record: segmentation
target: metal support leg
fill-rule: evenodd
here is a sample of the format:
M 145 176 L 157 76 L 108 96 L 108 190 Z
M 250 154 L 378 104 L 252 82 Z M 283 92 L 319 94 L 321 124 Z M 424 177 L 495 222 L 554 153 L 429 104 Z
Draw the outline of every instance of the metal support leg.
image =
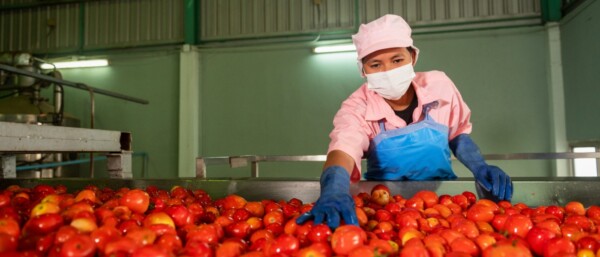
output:
M 259 176 L 259 165 L 257 161 L 253 161 L 252 163 L 251 170 L 251 177 L 256 178 L 260 177 Z
M 0 155 L 0 174 L 1 178 L 16 178 L 16 155 Z
M 196 178 L 206 178 L 207 175 L 206 170 L 206 164 L 203 158 L 197 158 L 196 161 Z
M 107 168 L 110 178 L 133 178 L 132 171 L 132 151 L 123 151 L 120 153 L 113 153 L 107 154 Z

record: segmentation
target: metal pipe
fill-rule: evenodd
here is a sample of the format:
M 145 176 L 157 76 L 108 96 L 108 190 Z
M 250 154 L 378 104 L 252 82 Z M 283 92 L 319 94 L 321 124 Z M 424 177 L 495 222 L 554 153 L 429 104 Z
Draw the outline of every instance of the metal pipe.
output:
M 96 88 L 80 83 L 78 83 L 56 78 L 42 74 L 35 73 L 27 71 L 4 64 L 0 64 L 0 70 L 4 70 L 9 72 L 27 76 L 50 82 L 74 88 L 83 90 L 87 90 L 92 89 L 96 93 L 124 100 L 142 104 L 148 104 L 149 101 L 142 99 L 129 96 L 123 94 L 117 93 L 102 89 Z

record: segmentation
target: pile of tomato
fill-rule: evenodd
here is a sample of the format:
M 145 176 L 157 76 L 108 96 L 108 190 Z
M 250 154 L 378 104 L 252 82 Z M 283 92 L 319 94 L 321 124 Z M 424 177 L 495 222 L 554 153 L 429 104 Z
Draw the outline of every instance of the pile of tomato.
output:
M 584 207 L 580 202 L 570 202 L 564 206 L 544 206 L 530 207 L 522 203 L 512 204 L 506 201 L 496 203 L 489 200 L 479 199 L 471 192 L 454 195 L 439 195 L 431 191 L 421 191 L 408 198 L 398 195 L 392 195 L 385 185 L 379 184 L 370 191 L 353 195 L 359 226 L 343 225 L 334 230 L 324 224 L 314 224 L 311 220 L 300 226 L 294 221 L 299 215 L 311 209 L 314 203 L 304 203 L 297 199 L 268 199 L 260 201 L 248 201 L 239 195 L 229 195 L 220 199 L 214 199 L 202 189 L 188 189 L 178 186 L 166 191 L 153 186 L 142 189 L 123 188 L 116 190 L 91 185 L 80 191 L 70 192 L 63 186 L 38 185 L 32 188 L 10 186 L 0 192 L 0 256 L 30 256 L 89 257 L 93 256 L 136 257 L 157 256 L 223 257 L 232 256 L 257 257 L 382 256 L 440 257 L 447 256 L 487 256 L 599 257 L 600 235 L 597 229 L 600 219 L 600 206 Z

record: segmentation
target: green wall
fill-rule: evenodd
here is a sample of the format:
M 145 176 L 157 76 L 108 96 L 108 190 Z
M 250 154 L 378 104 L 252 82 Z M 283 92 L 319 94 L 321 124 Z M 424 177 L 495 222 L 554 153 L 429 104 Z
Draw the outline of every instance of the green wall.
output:
M 561 36 L 563 59 L 567 129 L 567 137 L 569 142 L 586 141 L 600 141 L 600 102 L 598 98 L 600 94 L 600 75 L 599 71 L 600 61 L 600 29 L 600 1 L 586 1 L 590 3 L 584 8 L 579 8 L 580 12 L 566 17 L 561 23 Z
M 179 91 L 179 50 L 172 51 L 156 51 L 137 53 L 128 53 L 112 54 L 107 56 L 110 62 L 110 67 L 79 69 L 62 69 L 64 79 L 72 81 L 85 83 L 93 87 L 104 89 L 148 100 L 150 104 L 144 105 L 95 94 L 95 128 L 100 129 L 123 131 L 128 131 L 132 133 L 132 145 L 134 152 L 146 152 L 149 156 L 147 176 L 153 178 L 171 178 L 177 176 L 178 105 Z M 82 120 L 82 127 L 90 127 L 90 118 L 89 95 L 86 91 L 66 88 L 65 105 L 65 111 L 74 115 Z M 99 161 L 95 166 L 96 177 L 107 177 L 105 161 Z M 142 159 L 138 157 L 134 157 L 133 167 L 134 177 L 141 177 Z M 88 170 L 84 164 L 81 170 Z
M 255 155 L 302 155 L 325 154 L 329 140 L 328 135 L 332 127 L 332 118 L 343 100 L 363 82 L 358 72 L 354 53 L 342 53 L 314 55 L 306 44 L 291 44 L 286 46 L 227 49 L 204 49 L 201 53 L 201 116 L 202 132 L 200 144 L 202 156 Z M 452 78 L 473 111 L 472 118 L 474 125 L 473 137 L 485 153 L 550 152 L 549 138 L 548 90 L 546 68 L 547 57 L 546 34 L 543 27 L 535 27 L 415 36 L 415 44 L 422 50 L 416 71 L 435 69 L 445 71 Z M 297 164 L 261 164 L 261 175 L 289 177 L 319 177 L 321 163 Z M 544 161 L 513 161 L 509 162 L 492 162 L 503 167 L 511 176 L 549 176 L 551 172 L 549 163 Z M 209 167 L 209 177 L 249 176 L 249 168 L 229 169 L 225 167 Z M 471 176 L 460 164 L 455 164 L 458 176 Z

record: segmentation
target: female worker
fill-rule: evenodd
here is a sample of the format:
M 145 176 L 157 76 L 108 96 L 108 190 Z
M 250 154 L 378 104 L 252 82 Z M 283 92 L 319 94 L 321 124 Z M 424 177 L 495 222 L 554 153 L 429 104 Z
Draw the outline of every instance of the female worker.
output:
M 420 52 L 413 44 L 410 27 L 400 16 L 386 15 L 370 23 L 361 25 L 357 34 L 352 37 L 357 50 L 359 68 L 366 82 L 343 102 L 333 121 L 334 128 L 330 135 L 331 140 L 321 180 L 321 193 L 312 210 L 299 217 L 296 222 L 302 223 L 313 217 L 316 224 L 326 221 L 330 227 L 335 228 L 340 224 L 340 214 L 346 224 L 357 224 L 354 203 L 349 191 L 350 181 L 360 180 L 363 152 L 367 158 L 367 170 L 363 177 L 370 180 L 444 180 L 457 178 L 451 169 L 450 150 L 472 172 L 477 183 L 497 200 L 510 200 L 512 193 L 512 183 L 510 177 L 497 167 L 486 164 L 478 148 L 468 135 L 471 131 L 470 111 L 453 83 L 443 72 L 435 71 L 414 73 L 413 68 Z

